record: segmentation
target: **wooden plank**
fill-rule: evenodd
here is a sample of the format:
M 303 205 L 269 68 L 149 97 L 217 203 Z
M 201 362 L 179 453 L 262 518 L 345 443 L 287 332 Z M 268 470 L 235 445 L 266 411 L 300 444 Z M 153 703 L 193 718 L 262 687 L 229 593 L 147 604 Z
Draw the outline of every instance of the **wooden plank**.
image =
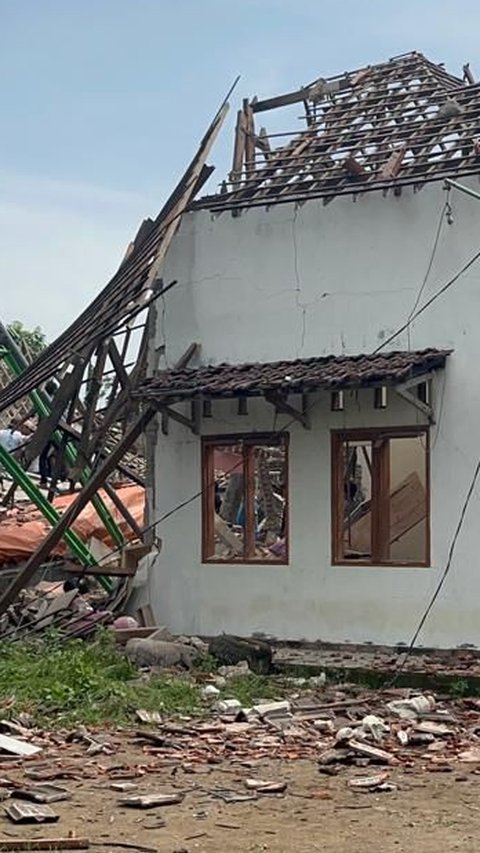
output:
M 245 124 L 245 175 L 248 184 L 248 182 L 255 172 L 255 132 L 253 111 L 251 106 L 246 99 L 244 102 Z
M 0 849 L 7 851 L 38 851 L 45 850 L 50 851 L 75 850 L 88 849 L 90 845 L 89 839 L 81 837 L 45 838 L 7 838 L 2 836 L 0 839 Z M 109 847 L 109 843 L 105 842 L 105 847 Z
M 413 472 L 393 489 L 387 502 L 390 506 L 390 523 L 388 535 L 388 544 L 393 543 L 426 518 L 426 492 L 416 472 Z M 351 526 L 351 541 L 352 549 L 360 553 L 366 553 L 370 548 L 371 502 L 369 501 L 364 503 L 364 510 L 362 514 Z
M 111 361 L 122 389 L 129 388 L 130 386 L 130 380 L 124 365 L 124 358 L 119 352 L 114 340 L 110 339 L 108 346 L 108 355 Z
M 235 183 L 241 180 L 243 168 L 245 149 L 246 118 L 243 110 L 239 110 L 237 114 L 237 121 L 235 131 L 234 151 L 233 154 L 232 168 L 229 176 L 232 183 Z
M 254 445 L 248 445 L 244 444 L 244 531 L 244 558 L 247 560 L 255 558 L 255 537 L 256 527 L 255 504 L 255 457 L 256 449 Z

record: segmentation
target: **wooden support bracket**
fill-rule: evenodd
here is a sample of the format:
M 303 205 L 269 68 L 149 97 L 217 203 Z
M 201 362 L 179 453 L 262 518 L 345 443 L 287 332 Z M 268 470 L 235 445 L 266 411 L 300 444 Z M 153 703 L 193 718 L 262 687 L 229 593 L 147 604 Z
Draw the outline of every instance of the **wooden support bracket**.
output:
M 431 382 L 433 374 L 429 373 L 415 377 L 405 382 L 395 386 L 394 390 L 399 396 L 413 406 L 425 416 L 431 424 L 435 423 L 433 407 L 428 403 L 424 402 L 413 393 L 411 389 L 417 387 L 422 384 Z
M 307 397 L 306 393 L 302 395 L 302 410 L 300 411 L 287 402 L 287 396 L 275 392 L 265 393 L 266 401 L 275 407 L 276 411 L 290 416 L 300 423 L 306 430 L 311 428 L 310 418 L 308 412 Z
M 193 434 L 199 434 L 199 427 L 196 418 L 189 418 L 171 407 L 171 405 L 164 403 L 157 403 L 156 406 L 158 410 L 162 415 L 162 433 L 167 436 L 168 432 L 168 418 L 174 420 L 191 430 Z M 200 409 L 200 415 L 201 413 L 201 407 Z

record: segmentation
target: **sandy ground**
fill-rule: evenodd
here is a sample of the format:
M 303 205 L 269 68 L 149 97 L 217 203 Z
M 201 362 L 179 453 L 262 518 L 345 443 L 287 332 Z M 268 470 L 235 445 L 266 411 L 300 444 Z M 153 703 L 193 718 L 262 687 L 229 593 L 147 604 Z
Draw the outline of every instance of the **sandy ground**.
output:
M 142 846 L 164 853 L 227 853 L 237 851 L 258 851 L 307 853 L 434 853 L 460 850 L 464 853 L 477 853 L 480 846 L 480 776 L 472 765 L 462 765 L 450 772 L 430 772 L 393 768 L 388 778 L 398 786 L 394 792 L 358 793 L 348 787 L 348 780 L 355 776 L 373 775 L 375 769 L 344 768 L 336 777 L 321 775 L 312 761 L 264 761 L 249 767 L 227 764 L 197 767 L 194 772 L 186 772 L 179 766 L 165 767 L 128 781 L 138 787 L 127 794 L 112 790 L 107 768 L 121 764 L 133 767 L 148 761 L 140 746 L 134 746 L 129 736 L 122 736 L 115 755 L 87 759 L 77 746 L 62 750 L 61 764 L 86 772 L 90 778 L 54 780 L 72 791 L 72 799 L 50 805 L 60 817 L 56 824 L 37 826 L 13 824 L 3 813 L 0 819 L 0 851 L 3 838 L 59 838 L 73 832 L 79 837 L 87 837 L 94 849 L 120 851 L 114 842 Z M 226 804 L 210 793 L 218 787 L 245 793 L 245 780 L 251 777 L 288 782 L 285 795 L 263 796 L 253 801 Z M 181 804 L 143 810 L 125 807 L 118 802 L 126 795 L 182 791 L 186 796 Z M 28 763 L 22 767 L 3 765 L 0 773 L 18 781 L 25 781 L 24 769 Z

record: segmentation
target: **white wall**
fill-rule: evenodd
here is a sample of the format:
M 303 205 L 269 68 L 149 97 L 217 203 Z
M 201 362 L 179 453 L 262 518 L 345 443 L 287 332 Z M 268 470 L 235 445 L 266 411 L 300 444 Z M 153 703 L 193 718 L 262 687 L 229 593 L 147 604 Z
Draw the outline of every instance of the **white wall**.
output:
M 344 413 L 330 413 L 328 395 L 319 395 L 310 432 L 291 426 L 290 466 L 291 560 L 288 566 L 201 565 L 200 560 L 200 500 L 196 498 L 157 527 L 164 546 L 150 573 L 147 589 L 158 620 L 175 630 L 207 634 L 229 631 L 245 634 L 260 631 L 286 639 L 388 643 L 408 642 L 438 581 L 480 450 L 476 427 L 480 421 L 480 384 L 476 373 L 480 355 L 480 260 L 423 314 L 411 329 L 411 341 L 404 334 L 386 348 L 454 347 L 447 370 L 438 374 L 434 390 L 437 423 L 432 428 L 432 568 L 398 568 L 332 567 L 330 561 L 330 428 L 416 424 L 421 415 L 404 401 L 393 399 L 386 411 L 374 410 L 370 391 L 349 395 Z M 163 279 L 179 281 L 166 297 L 158 323 L 157 345 L 165 342 L 167 363 L 172 365 L 194 339 L 202 344 L 201 362 L 265 360 L 372 351 L 407 319 L 425 276 L 445 196 L 441 184 L 432 184 L 415 193 L 405 189 L 399 198 L 372 193 L 356 200 L 339 197 L 326 206 L 315 200 L 296 210 L 290 205 L 252 209 L 236 216 L 198 211 L 186 216 L 168 257 Z M 480 645 L 480 490 L 475 490 L 446 584 L 419 639 L 422 644 L 446 647 L 467 643 Z M 159 518 L 200 491 L 200 443 L 184 426 L 171 424 L 169 436 L 157 439 L 153 517 Z M 454 223 L 444 222 L 435 258 L 420 304 L 427 300 L 480 248 L 480 202 L 454 191 L 450 197 Z M 203 423 L 203 432 L 217 433 L 273 428 L 273 410 L 260 401 L 250 406 L 249 418 L 237 416 L 234 402 L 214 403 L 214 419 Z M 288 419 L 279 417 L 275 428 L 281 428 Z

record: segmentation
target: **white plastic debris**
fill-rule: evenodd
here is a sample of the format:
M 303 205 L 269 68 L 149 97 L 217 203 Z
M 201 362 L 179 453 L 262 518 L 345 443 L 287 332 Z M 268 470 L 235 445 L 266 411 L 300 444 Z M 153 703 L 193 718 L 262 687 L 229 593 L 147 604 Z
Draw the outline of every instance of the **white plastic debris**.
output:
M 211 700 L 218 697 L 220 695 L 220 691 L 217 687 L 212 684 L 206 684 L 201 690 L 201 695 L 202 699 L 207 700 Z
M 242 708 L 241 704 L 238 700 L 234 699 L 227 699 L 218 701 L 215 706 L 215 710 L 223 714 L 229 714 L 236 715 Z
M 242 676 L 249 675 L 251 672 L 248 662 L 245 659 L 232 666 L 223 666 L 219 667 L 218 671 L 218 675 L 227 679 Z
M 291 710 L 291 703 L 287 700 L 283 700 L 281 701 L 260 703 L 252 707 L 252 711 L 256 713 L 261 717 L 278 716 L 290 714 Z
M 435 707 L 435 698 L 431 695 L 419 695 L 409 699 L 395 700 L 388 703 L 387 707 L 390 712 L 402 719 L 414 720 L 421 716 L 432 712 Z
M 323 672 L 317 676 L 313 676 L 308 679 L 308 687 L 321 687 L 325 686 L 326 682 L 326 674 L 327 673 Z
M 340 742 L 348 741 L 357 735 L 357 731 L 351 727 L 341 727 L 336 733 L 335 739 L 337 743 L 342 743 Z
M 318 719 L 314 720 L 312 724 L 314 728 L 321 732 L 333 733 L 335 729 L 333 720 L 329 719 Z
M 409 736 L 407 731 L 402 729 L 401 729 L 397 731 L 396 735 L 399 742 L 402 746 L 407 746 L 409 742 Z
M 380 741 L 384 735 L 388 733 L 390 729 L 388 725 L 378 716 L 371 714 L 364 717 L 362 721 L 361 728 L 364 733 L 372 736 L 375 741 Z

